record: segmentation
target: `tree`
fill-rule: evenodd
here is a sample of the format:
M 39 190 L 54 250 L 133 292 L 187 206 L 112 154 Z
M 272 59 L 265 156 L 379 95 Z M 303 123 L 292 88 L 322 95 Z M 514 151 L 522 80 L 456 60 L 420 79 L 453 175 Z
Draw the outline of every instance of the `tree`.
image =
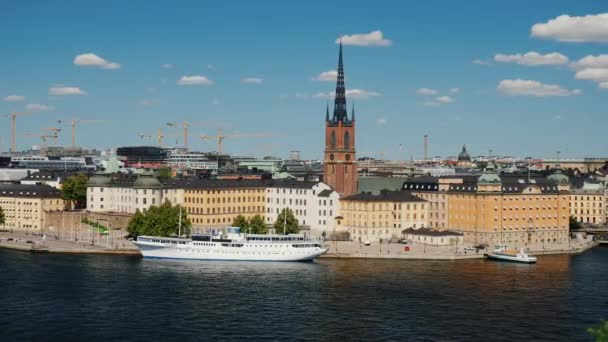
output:
M 249 226 L 247 219 L 242 215 L 238 215 L 234 220 L 232 224 L 233 227 L 239 227 L 241 232 L 244 233 L 246 233 Z
M 169 236 L 186 235 L 190 234 L 191 223 L 187 216 L 186 210 L 178 205 L 174 206 L 166 200 L 161 206 L 151 206 L 144 215 L 138 210 L 130 221 L 127 229 L 130 234 L 134 236 L 144 235 L 168 237 Z M 180 209 L 181 211 L 181 230 L 179 222 Z
M 88 179 L 86 175 L 82 174 L 77 174 L 77 175 L 67 178 L 64 183 L 62 187 L 62 198 L 68 202 L 68 209 L 79 209 L 86 208 L 86 197 L 87 183 Z
M 136 211 L 134 215 L 131 219 L 128 224 L 127 229 L 128 232 L 131 236 L 136 237 L 140 235 L 143 235 L 144 232 L 145 218 L 144 214 L 138 209 L 136 209 Z
M 256 234 L 267 234 L 268 230 L 265 222 L 263 217 L 259 214 L 254 216 L 249 220 L 249 228 L 251 233 Z
M 3 209 L 0 205 L 0 225 L 4 225 L 6 221 L 5 220 L 5 214 Z
M 159 168 L 156 173 L 158 178 L 161 179 L 168 179 L 172 177 L 173 173 L 171 168 L 167 167 L 161 167 L 163 168 Z
M 295 234 L 299 232 L 299 225 L 297 220 L 294 215 L 292 210 L 288 208 L 284 208 L 280 213 L 277 218 L 274 224 L 274 227 L 277 234 Z
M 569 221 L 569 227 L 570 231 L 575 230 L 581 229 L 582 227 L 580 222 L 576 220 L 573 216 L 570 216 Z
M 604 321 L 600 326 L 594 329 L 595 328 L 590 328 L 586 331 L 590 334 L 595 337 L 597 342 L 608 342 L 608 321 Z

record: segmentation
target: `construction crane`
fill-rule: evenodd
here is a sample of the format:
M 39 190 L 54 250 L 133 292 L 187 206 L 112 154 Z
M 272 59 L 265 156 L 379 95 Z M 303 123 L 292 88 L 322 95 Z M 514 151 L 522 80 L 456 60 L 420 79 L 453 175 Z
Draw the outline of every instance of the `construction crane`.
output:
M 51 138 L 54 138 L 55 140 L 55 146 L 58 146 L 58 134 L 61 130 L 61 128 L 53 127 L 47 127 L 42 129 L 51 132 L 52 135 L 47 137 Z
M 189 135 L 188 131 L 191 125 L 192 126 L 201 126 L 204 124 L 200 123 L 192 123 L 185 121 L 181 123 L 177 123 L 169 122 L 165 124 L 170 127 L 174 127 L 181 126 L 183 129 L 183 137 L 184 147 L 187 152 L 188 148 L 188 139 Z
M 222 152 L 222 144 L 224 140 L 224 139 L 229 138 L 252 137 L 269 137 L 273 135 L 268 133 L 248 134 L 232 134 L 226 135 L 222 134 L 222 130 L 218 128 L 218 132 L 216 136 L 203 135 L 199 136 L 201 139 L 206 140 L 216 140 L 217 142 L 217 152 L 220 153 Z
M 29 133 L 24 134 L 24 136 L 33 137 L 37 137 L 41 139 L 42 141 L 42 145 L 41 145 L 43 149 L 46 149 L 47 145 L 47 139 L 57 139 L 58 137 L 57 133 L 56 132 L 51 135 L 45 133 L 41 134 Z
M 174 136 L 179 136 L 179 134 L 163 134 L 161 129 L 159 127 L 157 134 L 155 135 L 140 133 L 138 135 L 141 139 L 148 138 L 156 138 L 157 140 L 158 147 L 163 147 L 163 140 L 165 137 Z
M 15 153 L 16 149 L 16 117 L 22 115 L 31 114 L 31 112 L 13 112 L 9 114 L 3 114 L 2 116 L 6 117 L 10 117 L 12 119 L 11 132 L 11 149 L 10 153 L 12 154 Z
M 69 120 L 71 125 L 71 134 L 72 132 L 71 139 L 72 147 L 76 147 L 76 127 L 78 124 L 85 123 L 95 123 L 106 122 L 106 120 L 88 120 L 76 119 L 74 118 Z M 62 123 L 68 120 L 58 120 L 58 123 Z

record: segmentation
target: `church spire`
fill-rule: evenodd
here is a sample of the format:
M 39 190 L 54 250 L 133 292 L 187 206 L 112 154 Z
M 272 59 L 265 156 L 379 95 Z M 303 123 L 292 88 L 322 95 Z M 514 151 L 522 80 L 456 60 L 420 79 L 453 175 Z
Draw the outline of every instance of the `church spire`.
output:
M 342 43 L 340 40 L 339 55 L 338 68 L 337 75 L 337 79 L 335 95 L 333 122 L 339 122 L 341 121 L 345 123 L 348 121 L 346 109 L 346 100 L 345 93 L 344 74 L 343 62 L 342 47 Z
M 326 106 L 326 121 L 327 121 L 331 120 L 329 118 L 329 104 L 327 101 Z
M 355 121 L 355 109 L 354 100 L 352 104 L 351 119 L 353 121 Z

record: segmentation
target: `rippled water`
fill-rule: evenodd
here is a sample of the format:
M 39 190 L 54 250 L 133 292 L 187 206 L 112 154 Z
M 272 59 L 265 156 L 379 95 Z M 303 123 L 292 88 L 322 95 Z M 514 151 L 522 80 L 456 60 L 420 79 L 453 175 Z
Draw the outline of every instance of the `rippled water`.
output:
M 590 340 L 585 329 L 608 317 L 608 248 L 601 247 L 577 256 L 542 256 L 537 265 L 522 265 L 475 260 L 454 262 L 378 260 L 323 260 L 313 263 L 251 263 L 168 261 L 109 256 L 36 255 L 0 250 L 0 339 L 5 340 L 252 340 L 315 340 L 336 341 L 359 340 L 456 341 L 519 341 L 540 340 L 563 341 Z

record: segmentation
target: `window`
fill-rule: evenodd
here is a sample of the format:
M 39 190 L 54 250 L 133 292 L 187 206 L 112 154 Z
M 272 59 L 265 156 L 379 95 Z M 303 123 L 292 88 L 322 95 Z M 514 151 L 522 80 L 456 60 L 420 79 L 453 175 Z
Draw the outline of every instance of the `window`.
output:
M 344 133 L 344 149 L 350 149 L 350 135 L 348 131 Z
M 335 149 L 336 147 L 336 136 L 335 131 L 333 131 L 331 132 L 330 147 L 331 149 Z

